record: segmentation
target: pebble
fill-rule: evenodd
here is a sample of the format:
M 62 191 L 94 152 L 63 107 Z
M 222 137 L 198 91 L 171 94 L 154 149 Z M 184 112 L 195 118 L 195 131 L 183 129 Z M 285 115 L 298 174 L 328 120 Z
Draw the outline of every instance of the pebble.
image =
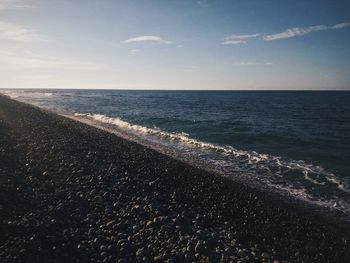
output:
M 270 258 L 271 257 L 270 254 L 269 254 L 265 252 L 264 252 L 260 255 L 264 258 Z
M 0 191 L 8 194 L 12 198 L 2 198 L 0 206 L 1 213 L 6 212 L 6 216 L 0 223 L 4 225 L 9 238 L 1 242 L 0 262 L 20 261 L 19 258 L 30 259 L 34 262 L 116 262 L 120 263 L 140 261 L 145 262 L 258 262 L 265 261 L 276 263 L 283 262 L 276 259 L 276 255 L 283 255 L 295 261 L 301 261 L 319 248 L 311 246 L 290 255 L 288 251 L 296 251 L 295 247 L 272 250 L 271 237 L 268 232 L 259 232 L 256 239 L 252 230 L 277 222 L 274 217 L 282 215 L 291 231 L 303 226 L 302 219 L 289 218 L 289 213 L 281 210 L 269 218 L 265 216 L 269 213 L 264 204 L 264 195 L 257 197 L 247 187 L 237 192 L 227 189 L 236 189 L 235 185 L 179 162 L 173 162 L 169 158 L 135 144 L 78 123 L 73 125 L 71 121 L 15 103 L 9 119 L 6 114 L 0 114 L 0 173 L 4 183 L 0 185 Z M 343 262 L 349 258 L 349 245 L 341 239 L 335 239 L 335 234 L 322 233 L 330 242 L 317 242 L 317 231 L 312 232 L 311 223 L 304 229 L 308 244 L 326 244 L 331 256 L 322 250 L 325 261 Z M 24 129 L 16 129 L 15 116 L 22 116 Z M 3 159 L 7 156 L 19 163 L 8 168 Z M 0 95 L 0 112 L 6 112 L 6 101 Z M 16 183 L 19 175 L 26 179 L 23 184 Z M 28 202 L 31 206 L 20 209 Z M 288 239 L 294 233 L 287 232 Z M 301 239 L 299 246 L 304 244 Z M 158 163 L 153 163 L 154 157 Z M 261 233 L 268 236 L 261 237 Z

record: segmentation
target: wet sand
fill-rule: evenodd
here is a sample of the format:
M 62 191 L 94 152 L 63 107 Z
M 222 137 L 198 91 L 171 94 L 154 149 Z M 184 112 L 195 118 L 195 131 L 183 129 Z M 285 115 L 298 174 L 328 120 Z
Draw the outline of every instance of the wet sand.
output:
M 348 262 L 350 255 L 350 231 L 349 223 L 333 214 L 327 215 L 303 204 L 291 201 L 268 192 L 255 189 L 173 159 L 150 149 L 107 132 L 43 110 L 0 96 L 0 262 L 199 262 L 274 262 Z

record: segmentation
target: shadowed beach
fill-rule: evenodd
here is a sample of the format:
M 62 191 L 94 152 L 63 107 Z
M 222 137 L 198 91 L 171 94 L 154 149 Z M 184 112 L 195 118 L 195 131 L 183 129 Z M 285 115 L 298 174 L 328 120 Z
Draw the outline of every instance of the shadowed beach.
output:
M 176 160 L 140 145 L 104 131 L 8 98 L 0 95 L 0 262 L 202 262 L 347 262 L 350 257 L 350 238 L 349 223 L 333 214 L 327 215 L 310 207 L 283 198 L 216 175 Z

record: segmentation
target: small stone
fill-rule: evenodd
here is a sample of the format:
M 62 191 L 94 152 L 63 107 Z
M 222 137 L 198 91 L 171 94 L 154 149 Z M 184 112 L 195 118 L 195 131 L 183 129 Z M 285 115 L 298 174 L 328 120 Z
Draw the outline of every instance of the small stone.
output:
M 106 225 L 108 227 L 109 227 L 114 224 L 115 220 L 113 220 L 109 221 Z
M 202 253 L 203 251 L 203 243 L 200 239 L 196 244 L 195 248 L 195 252 L 198 253 Z
M 156 256 L 153 258 L 154 262 L 162 262 L 162 255 L 157 255 L 159 256 Z
M 98 237 L 94 239 L 94 243 L 99 244 L 101 244 L 103 240 L 103 237 L 102 236 L 98 236 Z
M 136 255 L 136 256 L 141 257 L 144 255 L 145 251 L 145 249 L 143 248 L 141 248 L 137 250 Z

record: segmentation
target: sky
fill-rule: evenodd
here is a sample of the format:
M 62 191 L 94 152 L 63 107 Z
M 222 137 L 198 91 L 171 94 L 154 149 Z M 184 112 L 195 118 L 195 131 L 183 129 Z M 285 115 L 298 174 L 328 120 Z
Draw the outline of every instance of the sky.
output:
M 240 90 L 273 89 L 350 90 L 350 1 L 346 0 L 194 0 L 0 0 L 0 88 L 7 89 L 11 88 L 134 89 L 209 89 L 220 90 L 225 89 Z

